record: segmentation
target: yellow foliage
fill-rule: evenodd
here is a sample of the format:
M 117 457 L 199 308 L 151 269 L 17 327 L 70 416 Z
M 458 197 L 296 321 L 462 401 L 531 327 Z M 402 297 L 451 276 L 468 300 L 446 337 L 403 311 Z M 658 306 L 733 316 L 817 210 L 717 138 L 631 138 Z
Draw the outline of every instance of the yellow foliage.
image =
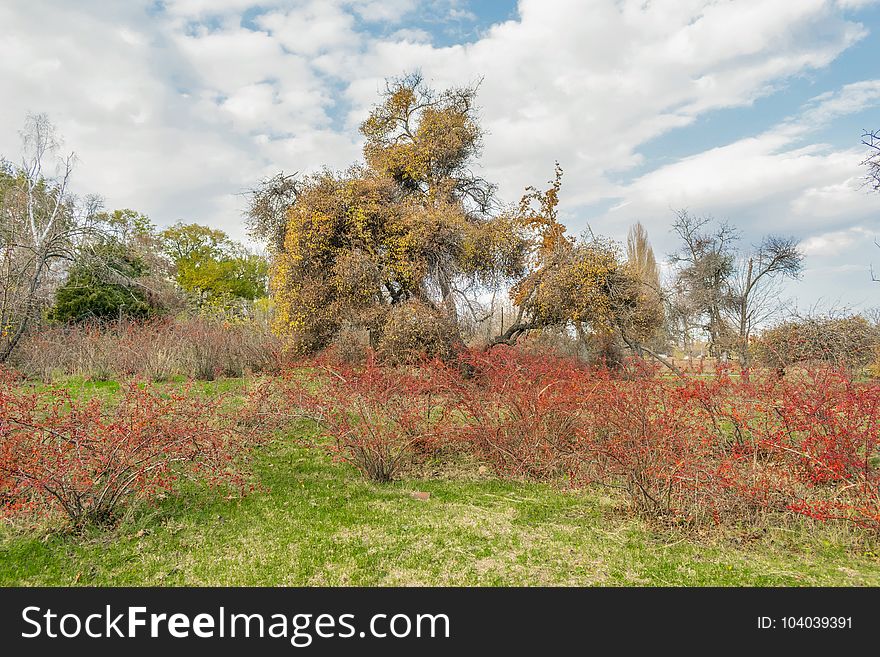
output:
M 488 194 L 492 186 L 473 178 L 467 166 L 479 150 L 480 131 L 474 117 L 472 89 L 452 90 L 437 94 L 423 87 L 417 78 L 399 81 L 363 124 L 365 166 L 356 166 L 343 173 L 324 171 L 300 181 L 295 202 L 290 208 L 283 246 L 276 254 L 270 285 L 276 302 L 275 327 L 297 351 L 310 351 L 325 347 L 342 325 L 381 328 L 388 307 L 414 300 L 440 312 L 450 312 L 453 284 L 463 287 L 521 273 L 526 250 L 520 225 L 509 217 L 497 218 L 478 213 L 469 205 L 480 191 Z

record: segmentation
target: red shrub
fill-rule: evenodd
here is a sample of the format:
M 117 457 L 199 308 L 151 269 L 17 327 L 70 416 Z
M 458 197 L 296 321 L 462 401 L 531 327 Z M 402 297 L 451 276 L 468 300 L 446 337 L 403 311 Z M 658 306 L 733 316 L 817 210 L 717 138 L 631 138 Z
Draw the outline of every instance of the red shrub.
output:
M 547 479 L 565 475 L 575 483 L 596 483 L 624 490 L 635 510 L 643 514 L 671 516 L 690 521 L 750 518 L 763 509 L 781 511 L 786 509 L 820 518 L 846 517 L 860 524 L 876 523 L 878 516 L 877 443 L 880 426 L 880 387 L 854 383 L 843 374 L 825 369 L 806 379 L 789 381 L 759 373 L 735 377 L 722 368 L 712 377 L 683 380 L 663 376 L 656 368 L 635 360 L 618 373 L 586 368 L 573 359 L 533 356 L 509 349 L 489 352 L 465 354 L 458 368 L 434 365 L 430 374 L 453 412 L 447 434 L 470 448 L 501 475 Z
M 598 484 L 623 490 L 637 513 L 694 522 L 751 519 L 763 510 L 804 514 L 822 520 L 845 519 L 862 526 L 880 527 L 878 432 L 880 428 L 880 386 L 855 383 L 844 374 L 824 369 L 791 381 L 753 370 L 748 377 L 721 368 L 712 376 L 682 379 L 665 375 L 644 362 L 632 361 L 616 372 L 588 367 L 574 359 L 532 355 L 500 347 L 489 352 L 464 352 L 455 363 L 430 362 L 413 369 L 378 367 L 371 358 L 363 368 L 319 363 L 309 380 L 284 387 L 280 394 L 270 384 L 252 397 L 251 412 L 262 418 L 260 406 L 282 409 L 268 413 L 287 421 L 293 408 L 317 420 L 331 440 L 328 450 L 376 481 L 389 481 L 413 451 L 451 445 L 468 449 L 502 476 L 551 480 L 566 479 L 574 485 Z
M 584 438 L 584 474 L 588 480 L 623 488 L 635 509 L 643 513 L 666 515 L 693 515 L 697 510 L 706 508 L 718 483 L 712 463 L 713 440 L 696 419 L 692 408 L 679 390 L 653 376 L 632 380 L 608 380 L 594 392 L 590 401 L 590 413 L 580 430 Z
M 326 447 L 336 459 L 351 464 L 366 477 L 376 482 L 386 482 L 393 479 L 414 451 L 430 451 L 442 430 L 444 411 L 429 381 L 415 372 L 379 367 L 370 356 L 363 367 L 321 365 L 306 384 L 289 388 L 287 397 L 291 406 L 299 408 L 307 416 L 317 421 L 331 442 Z
M 585 395 L 594 381 L 590 371 L 574 359 L 532 356 L 512 349 L 498 348 L 488 353 L 475 352 L 462 354 L 456 367 L 433 363 L 432 377 L 454 414 L 449 433 L 494 467 L 498 473 L 507 476 L 547 479 L 573 474 L 578 458 L 578 427 L 584 409 Z
M 45 514 L 60 508 L 75 526 L 112 522 L 125 504 L 134 499 L 151 499 L 172 489 L 180 477 L 198 477 L 212 484 L 228 483 L 243 486 L 243 478 L 234 468 L 235 457 L 243 442 L 218 411 L 219 400 L 206 400 L 186 394 L 173 393 L 164 398 L 150 389 L 131 384 L 125 391 L 121 402 L 113 408 L 103 407 L 97 399 L 82 404 L 62 391 L 26 394 L 3 385 L 0 389 L 0 513 L 11 515 L 20 512 Z
M 880 471 L 878 467 L 878 440 L 880 436 L 880 385 L 857 383 L 841 371 L 829 369 L 813 370 L 798 380 L 781 383 L 772 409 L 777 421 L 759 436 L 763 445 L 784 460 L 788 470 L 800 486 L 795 492 L 796 499 L 788 505 L 791 510 L 822 520 L 845 519 L 859 525 L 880 528 Z
M 880 385 L 856 383 L 844 372 L 829 367 L 808 372 L 797 378 L 782 378 L 764 373 L 752 374 L 749 380 L 732 380 L 722 373 L 710 381 L 689 382 L 685 392 L 695 400 L 718 436 L 727 472 L 737 469 L 741 476 L 728 487 L 742 497 L 750 497 L 754 503 L 776 509 L 784 508 L 822 520 L 846 519 L 860 525 L 880 527 L 880 500 L 878 494 L 877 444 L 880 427 Z

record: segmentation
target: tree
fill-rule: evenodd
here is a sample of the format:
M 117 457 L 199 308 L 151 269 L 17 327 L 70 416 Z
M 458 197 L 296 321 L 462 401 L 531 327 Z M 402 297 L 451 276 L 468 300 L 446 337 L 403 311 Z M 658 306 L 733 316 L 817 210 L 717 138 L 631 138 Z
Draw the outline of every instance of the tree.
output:
M 661 288 L 660 281 L 660 274 L 654 253 L 649 241 L 647 233 L 642 223 L 638 222 L 629 228 L 627 239 L 627 261 L 636 276 L 647 286 L 659 292 Z
M 866 157 L 861 164 L 867 168 L 867 174 L 865 178 L 866 185 L 875 192 L 880 192 L 880 130 L 868 131 L 863 132 L 862 143 L 868 149 Z
M 241 301 L 251 301 L 266 296 L 268 264 L 264 257 L 248 252 L 241 244 L 233 242 L 223 231 L 196 224 L 179 223 L 160 232 L 159 237 L 164 252 L 173 263 L 173 276 L 180 288 L 191 297 L 199 309 L 227 309 Z
M 67 279 L 55 293 L 55 304 L 49 315 L 50 319 L 61 321 L 78 321 L 127 317 L 137 318 L 183 307 L 183 299 L 171 280 L 173 272 L 168 259 L 162 251 L 162 243 L 154 226 L 147 216 L 130 209 L 118 209 L 111 212 L 99 212 L 94 217 L 101 229 L 82 241 L 67 272 Z
M 99 204 L 94 197 L 78 203 L 70 194 L 68 187 L 75 160 L 73 153 L 59 158 L 60 141 L 53 126 L 45 114 L 28 114 L 22 133 L 22 157 L 20 166 L 6 165 L 2 175 L 4 179 L 0 209 L 0 247 L 2 251 L 2 290 L 0 296 L 0 362 L 6 361 L 51 295 L 49 287 L 57 280 L 57 266 L 72 259 L 80 242 L 97 229 L 95 218 Z
M 738 231 L 724 221 L 712 226 L 711 218 L 694 216 L 683 210 L 677 212 L 673 228 L 682 242 L 682 246 L 670 259 L 678 267 L 675 283 L 677 320 L 689 325 L 692 316 L 700 319 L 700 327 L 708 333 L 710 351 L 714 356 L 736 351 L 743 368 L 750 364 L 749 340 L 755 327 L 767 320 L 778 305 L 778 289 L 775 284 L 784 278 L 797 278 L 802 268 L 803 255 L 795 238 L 767 235 L 751 253 L 742 254 L 737 247 L 740 236 Z
M 118 209 L 111 212 L 99 212 L 95 218 L 102 230 L 83 240 L 67 273 L 67 279 L 55 293 L 55 304 L 48 317 L 57 321 L 85 321 L 93 319 L 117 319 L 123 317 L 139 318 L 173 308 L 180 304 L 180 299 L 171 282 L 168 261 L 161 252 L 161 245 L 155 229 L 148 217 L 131 209 Z
M 623 261 L 616 244 L 589 234 L 577 241 L 566 234 L 564 225 L 559 222 L 557 213 L 562 171 L 557 164 L 555 178 L 544 193 L 529 187 L 521 202 L 518 218 L 531 233 L 531 266 L 527 274 L 511 288 L 511 298 L 517 309 L 515 320 L 505 331 L 490 342 L 490 346 L 514 343 L 529 331 L 540 329 L 561 328 L 573 330 L 585 340 L 591 336 L 606 353 L 616 337 L 636 351 L 655 334 L 662 321 L 662 305 L 658 303 L 657 291 L 648 279 L 650 258 L 642 243 L 632 263 Z
M 641 296 L 640 306 L 655 317 L 659 318 L 659 325 L 654 338 L 661 336 L 661 328 L 665 327 L 665 297 L 660 278 L 660 270 L 650 243 L 647 232 L 641 223 L 637 222 L 628 231 L 626 250 L 626 262 L 631 274 L 639 283 L 639 292 Z M 644 350 L 646 346 L 640 345 L 640 349 Z
M 360 127 L 365 138 L 364 163 L 342 172 L 321 171 L 294 182 L 275 177 L 251 205 L 251 219 L 260 236 L 279 235 L 275 200 L 293 198 L 287 212 L 283 241 L 275 242 L 272 284 L 276 305 L 276 327 L 294 351 L 305 353 L 325 348 L 344 325 L 355 325 L 369 332 L 374 346 L 379 344 L 392 307 L 414 301 L 456 326 L 460 313 L 480 313 L 477 297 L 481 289 L 516 277 L 524 270 L 525 242 L 519 225 L 509 213 L 490 216 L 494 187 L 470 171 L 480 151 L 481 135 L 474 105 L 476 88 L 468 87 L 436 92 L 426 86 L 417 74 L 389 82 L 383 98 Z
M 78 259 L 69 270 L 67 280 L 55 293 L 55 303 L 48 318 L 62 322 L 101 319 L 117 319 L 123 317 L 142 318 L 153 312 L 145 288 L 137 284 L 137 280 L 148 274 L 143 261 L 135 257 L 118 242 L 109 241 L 93 247 L 91 257 Z
M 880 130 L 875 130 L 871 131 L 865 130 L 862 136 L 862 144 L 868 148 L 866 158 L 860 163 L 867 168 L 867 173 L 865 177 L 865 184 L 871 191 L 880 193 Z M 871 277 L 874 282 L 880 282 L 872 267 L 871 270 Z M 875 239 L 875 245 L 880 246 L 880 244 Z
M 731 303 L 729 282 L 735 271 L 735 245 L 739 237 L 738 231 L 725 222 L 720 222 L 710 230 L 712 219 L 708 217 L 697 217 L 684 210 L 676 211 L 676 219 L 672 226 L 682 243 L 681 248 L 670 256 L 670 261 L 677 266 L 675 285 L 679 292 L 678 311 L 689 325 L 696 319 L 702 329 L 708 334 L 710 353 L 717 356 L 737 342 L 732 338 L 729 325 L 725 321 L 725 314 Z
M 746 369 L 750 364 L 750 353 L 749 342 L 753 329 L 768 319 L 773 310 L 779 307 L 777 282 L 783 278 L 798 278 L 802 269 L 803 255 L 799 249 L 797 239 L 777 236 L 766 236 L 754 252 L 742 259 L 729 284 L 730 300 L 729 310 L 737 330 L 739 342 L 738 353 L 740 364 Z
M 665 302 L 665 328 L 673 344 L 678 345 L 689 358 L 696 355 L 697 338 L 703 329 L 702 319 L 692 303 L 687 289 L 679 279 L 675 279 L 667 292 Z
M 287 174 L 281 172 L 262 181 L 258 187 L 250 192 L 246 214 L 247 225 L 253 237 L 264 242 L 272 253 L 277 253 L 283 250 L 287 226 L 288 210 L 295 203 L 299 189 L 296 174 Z
M 401 344 L 416 350 L 420 341 L 436 355 L 449 350 L 438 342 L 457 339 L 448 327 L 460 327 L 483 312 L 477 298 L 480 292 L 512 283 L 511 298 L 517 308 L 514 322 L 489 341 L 489 345 L 512 344 L 532 329 L 565 329 L 596 337 L 612 335 L 640 345 L 662 322 L 662 306 L 656 302 L 656 291 L 639 278 L 639 265 L 625 263 L 616 245 L 593 237 L 576 240 L 567 235 L 556 214 L 562 172 L 559 166 L 548 190 L 527 189 L 518 207 L 504 208 L 496 201 L 494 185 L 473 174 L 472 167 L 480 152 L 482 135 L 475 112 L 475 86 L 434 92 L 416 74 L 389 83 L 383 98 L 360 127 L 365 139 L 364 162 L 338 174 L 327 170 L 293 181 L 283 176 L 268 180 L 251 205 L 252 231 L 265 237 L 279 234 L 277 201 L 290 198 L 284 237 L 274 248 L 272 288 L 275 296 L 277 329 L 288 337 L 292 348 L 300 352 L 318 351 L 331 343 L 343 327 L 358 326 L 369 331 L 371 344 L 400 358 Z M 413 322 L 427 322 L 432 326 L 413 331 Z
M 174 263 L 184 262 L 189 260 L 196 261 L 219 258 L 226 254 L 230 247 L 228 236 L 221 230 L 193 223 L 189 224 L 178 223 L 160 232 L 160 237 L 164 251 Z

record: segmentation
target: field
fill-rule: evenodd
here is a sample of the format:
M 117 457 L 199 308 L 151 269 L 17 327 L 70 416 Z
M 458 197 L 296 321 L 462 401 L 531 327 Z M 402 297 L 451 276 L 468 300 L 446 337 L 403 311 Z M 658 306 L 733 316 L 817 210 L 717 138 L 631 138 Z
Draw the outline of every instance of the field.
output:
M 880 549 L 871 534 L 852 527 L 788 515 L 754 527 L 747 524 L 683 529 L 632 516 L 616 491 L 589 487 L 581 490 L 499 477 L 470 457 L 428 460 L 406 469 L 399 480 L 381 485 L 367 481 L 351 466 L 333 461 L 324 450 L 304 447 L 301 439 L 315 433 L 314 425 L 303 420 L 254 450 L 249 467 L 260 488 L 246 496 L 222 495 L 195 482 L 154 502 L 133 504 L 114 528 L 88 528 L 77 534 L 47 523 L 25 531 L 7 525 L 0 529 L 0 585 L 452 585 L 749 586 L 880 585 Z M 67 378 L 54 389 L 67 390 L 77 399 L 97 398 L 110 403 L 120 394 L 120 384 Z M 244 379 L 225 379 L 197 384 L 199 395 L 240 394 Z M 159 384 L 167 391 L 183 388 L 183 382 Z M 428 500 L 414 498 L 413 492 L 430 493 Z

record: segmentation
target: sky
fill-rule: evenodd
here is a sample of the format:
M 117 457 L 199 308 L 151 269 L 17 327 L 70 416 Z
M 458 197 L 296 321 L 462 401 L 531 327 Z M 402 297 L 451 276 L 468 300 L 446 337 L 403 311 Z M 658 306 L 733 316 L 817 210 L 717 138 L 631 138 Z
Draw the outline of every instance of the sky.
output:
M 20 151 L 19 131 L 28 112 L 46 112 L 64 138 L 64 148 L 78 156 L 71 187 L 79 194 L 100 193 L 109 209 L 127 207 L 146 213 L 158 226 L 186 220 L 221 228 L 237 239 L 247 238 L 242 216 L 246 190 L 277 171 L 309 173 L 325 166 L 339 170 L 361 159 L 360 125 L 389 78 L 418 70 L 435 89 L 479 82 L 480 117 L 487 134 L 477 173 L 498 184 L 501 200 L 516 202 L 527 185 L 545 186 L 557 160 L 564 170 L 560 215 L 572 233 L 590 230 L 620 240 L 636 220 L 645 226 L 660 260 L 677 247 L 670 229 L 676 209 L 727 221 L 740 229 L 744 249 L 771 233 L 799 237 L 806 256 L 803 278 L 786 285 L 783 294 L 803 308 L 841 306 L 864 309 L 880 306 L 880 283 L 871 282 L 872 263 L 880 271 L 880 197 L 864 189 L 862 131 L 880 127 L 880 0 L 425 0 L 162 0 L 114 2 L 107 0 L 3 0 L 0 9 L 0 154 L 15 162 Z

